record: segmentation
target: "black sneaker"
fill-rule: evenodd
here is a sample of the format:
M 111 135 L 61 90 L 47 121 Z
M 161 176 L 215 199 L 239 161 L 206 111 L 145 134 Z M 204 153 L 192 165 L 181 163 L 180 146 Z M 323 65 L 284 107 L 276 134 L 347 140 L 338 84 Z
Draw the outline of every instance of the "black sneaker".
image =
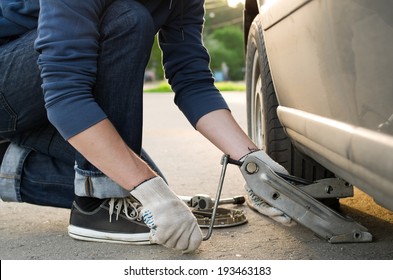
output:
M 141 205 L 130 197 L 125 198 L 111 198 L 104 201 L 98 208 L 90 212 L 82 211 L 74 201 L 71 209 L 70 224 L 68 227 L 68 232 L 69 236 L 75 239 L 87 241 L 134 244 L 151 244 L 149 238 L 150 234 L 150 230 L 144 223 L 140 215 Z

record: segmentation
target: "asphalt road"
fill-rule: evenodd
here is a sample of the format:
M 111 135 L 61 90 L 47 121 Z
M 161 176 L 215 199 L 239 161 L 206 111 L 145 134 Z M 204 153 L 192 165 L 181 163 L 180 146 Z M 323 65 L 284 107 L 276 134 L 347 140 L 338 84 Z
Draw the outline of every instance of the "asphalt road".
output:
M 148 259 L 155 260 L 267 260 L 393 260 L 393 213 L 378 206 L 366 195 L 356 190 L 354 198 L 342 199 L 342 214 L 349 216 L 369 229 L 375 239 L 370 243 L 344 244 L 331 244 L 315 235 L 308 229 L 300 225 L 289 228 L 283 226 L 250 210 L 245 205 L 236 207 L 245 211 L 248 223 L 234 227 L 215 229 L 211 238 L 203 243 L 197 253 L 186 255 L 157 245 L 137 246 L 75 241 L 67 236 L 69 210 L 23 204 L 0 202 L 0 259 L 5 260 L 72 260 L 93 259 L 108 260 Z M 220 161 L 222 154 L 194 130 L 173 103 L 173 94 L 145 94 L 145 120 L 144 147 L 154 159 L 164 173 L 171 187 L 180 195 L 194 195 L 200 193 L 215 196 L 221 169 Z M 243 187 L 244 180 L 237 167 L 230 165 L 227 171 L 222 197 L 231 197 L 244 194 Z M 243 92 L 224 94 L 235 116 L 244 129 L 246 128 L 245 97 Z

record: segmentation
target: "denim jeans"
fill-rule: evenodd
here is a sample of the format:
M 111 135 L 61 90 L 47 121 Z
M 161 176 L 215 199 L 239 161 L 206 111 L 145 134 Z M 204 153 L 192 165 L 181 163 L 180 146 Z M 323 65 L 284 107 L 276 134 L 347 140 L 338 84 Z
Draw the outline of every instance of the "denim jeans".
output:
M 111 180 L 89 162 L 62 138 L 55 128 L 48 121 L 44 104 L 40 74 L 37 64 L 38 55 L 34 50 L 34 42 L 37 30 L 33 30 L 20 37 L 0 46 L 0 138 L 9 139 L 11 143 L 3 159 L 0 171 L 0 198 L 5 201 L 15 201 L 67 208 L 71 206 L 75 194 L 100 198 L 119 197 L 126 197 L 129 193 Z M 126 143 L 161 175 L 154 163 L 142 148 L 143 84 L 145 68 L 149 58 L 154 37 L 154 24 L 149 12 L 138 2 L 130 0 L 115 0 L 105 11 L 100 21 L 100 30 L 101 37 L 96 84 L 93 91 L 95 99 L 104 111 Z

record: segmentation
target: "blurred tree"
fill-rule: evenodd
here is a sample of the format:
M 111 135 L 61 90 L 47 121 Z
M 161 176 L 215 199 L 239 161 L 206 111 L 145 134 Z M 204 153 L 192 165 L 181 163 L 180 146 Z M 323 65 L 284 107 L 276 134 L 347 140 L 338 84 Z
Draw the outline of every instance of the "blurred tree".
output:
M 204 34 L 207 35 L 213 31 L 219 28 L 229 26 L 236 26 L 242 29 L 243 15 L 243 5 L 239 5 L 234 8 L 228 6 L 227 0 L 205 0 L 205 19 Z
M 164 79 L 164 75 L 162 65 L 161 50 L 158 45 L 157 35 L 154 40 L 154 43 L 152 49 L 151 55 L 146 70 L 149 71 L 153 71 L 155 75 L 155 80 L 160 80 Z
M 207 48 L 211 57 L 211 62 L 210 66 L 213 72 L 225 72 L 225 69 L 222 68 L 225 64 L 229 69 L 229 78 L 232 80 L 244 80 L 244 57 L 243 38 L 243 34 L 242 29 L 236 26 L 229 26 L 214 30 L 211 34 L 207 35 L 204 40 L 206 48 Z

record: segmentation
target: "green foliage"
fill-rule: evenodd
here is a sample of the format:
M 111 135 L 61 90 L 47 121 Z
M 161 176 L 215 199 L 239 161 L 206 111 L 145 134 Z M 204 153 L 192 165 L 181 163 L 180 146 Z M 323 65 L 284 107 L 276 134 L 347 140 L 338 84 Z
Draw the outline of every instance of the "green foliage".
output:
M 155 78 L 158 80 L 162 80 L 164 77 L 163 69 L 162 64 L 162 58 L 161 50 L 158 45 L 158 40 L 156 35 L 154 42 L 151 53 L 150 59 L 146 69 L 154 72 L 155 74 Z
M 205 45 L 208 50 L 211 57 L 211 62 L 210 66 L 213 71 L 222 71 L 222 63 L 226 63 L 229 68 L 229 76 L 231 80 L 243 80 L 244 76 L 243 69 L 244 71 L 244 59 L 243 38 L 243 34 L 242 30 L 238 27 L 234 26 L 229 26 L 214 30 L 210 35 L 207 35 L 204 41 Z

